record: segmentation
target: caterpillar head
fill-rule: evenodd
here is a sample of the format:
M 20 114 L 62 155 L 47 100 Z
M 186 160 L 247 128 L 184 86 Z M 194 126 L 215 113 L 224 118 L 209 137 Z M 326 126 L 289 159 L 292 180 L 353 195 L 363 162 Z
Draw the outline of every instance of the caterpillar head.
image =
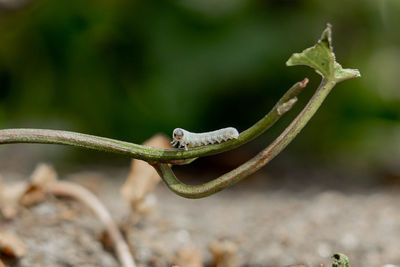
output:
M 175 130 L 174 128 L 173 135 L 173 139 L 178 141 L 182 139 L 184 135 L 184 133 L 182 129 L 180 128 L 176 128 Z

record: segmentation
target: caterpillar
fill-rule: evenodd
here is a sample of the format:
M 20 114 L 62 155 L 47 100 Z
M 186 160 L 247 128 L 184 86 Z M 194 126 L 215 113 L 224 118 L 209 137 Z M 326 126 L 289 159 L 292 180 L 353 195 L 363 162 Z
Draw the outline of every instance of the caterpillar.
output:
M 178 144 L 178 147 L 184 147 L 187 151 L 189 146 L 194 147 L 199 146 L 218 143 L 232 139 L 237 139 L 239 135 L 238 130 L 232 127 L 228 127 L 218 130 L 209 132 L 201 133 L 193 133 L 180 128 L 174 129 L 172 135 L 173 141 L 170 143 L 174 146 Z

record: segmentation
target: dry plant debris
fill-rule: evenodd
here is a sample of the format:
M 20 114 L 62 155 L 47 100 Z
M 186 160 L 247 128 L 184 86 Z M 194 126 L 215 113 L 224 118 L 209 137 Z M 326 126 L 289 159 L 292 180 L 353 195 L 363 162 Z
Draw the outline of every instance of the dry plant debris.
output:
M 57 182 L 57 174 L 54 168 L 49 165 L 45 164 L 39 164 L 35 169 L 31 175 L 29 185 L 25 193 L 20 197 L 20 203 L 25 206 L 29 206 L 37 204 L 45 200 L 46 195 L 45 192 L 45 188 L 51 184 Z
M 0 208 L 1 214 L 4 218 L 9 220 L 14 218 L 17 214 L 21 205 L 19 203 L 21 198 L 25 193 L 29 187 L 26 182 L 18 182 L 11 184 L 0 184 Z
M 87 206 L 93 211 L 105 228 L 122 266 L 127 267 L 134 267 L 136 266 L 128 247 L 118 228 L 112 219 L 109 212 L 95 195 L 85 188 L 77 184 L 69 182 L 63 182 L 57 181 L 57 173 L 51 166 L 44 164 L 39 164 L 32 174 L 29 182 L 15 183 L 7 186 L 0 184 L 0 208 L 4 217 L 8 219 L 15 217 L 21 205 L 28 206 L 37 204 L 46 200 L 46 194 L 51 194 L 57 196 L 71 197 L 79 201 Z M 0 233 L 0 250 L 3 254 L 17 257 L 21 257 L 26 251 L 25 245 L 14 236 Z
M 160 181 L 160 178 L 157 172 L 146 162 L 141 160 L 133 159 L 131 163 L 131 167 L 130 172 L 126 181 L 122 187 L 120 192 L 123 197 L 131 206 L 136 212 L 141 213 L 148 213 L 151 209 L 151 203 L 154 201 L 148 195 Z M 154 136 L 150 139 L 143 143 L 143 145 L 156 148 L 165 148 L 163 149 L 171 148 L 170 140 L 167 136 L 160 134 Z
M 0 253 L 5 256 L 17 259 L 18 258 L 22 257 L 26 253 L 27 249 L 24 243 L 15 235 L 10 233 L 4 232 L 0 232 Z
M 177 251 L 176 260 L 175 258 L 175 263 L 177 266 L 194 267 L 202 267 L 203 265 L 200 252 L 197 248 L 189 246 L 184 246 Z
M 90 191 L 96 195 L 102 194 L 101 189 L 105 183 L 103 182 L 109 178 L 105 175 L 101 173 L 94 171 L 80 171 L 80 172 L 72 174 L 67 175 L 65 179 L 69 181 L 80 185 L 86 188 Z
M 44 189 L 48 184 L 53 183 L 57 180 L 57 175 L 55 171 L 51 166 L 44 164 L 39 164 L 34 171 L 31 176 L 29 182 L 18 182 L 10 184 L 4 185 L 0 183 L 0 209 L 2 216 L 6 219 L 13 219 L 17 214 L 22 205 L 25 206 L 30 206 L 41 202 L 45 200 L 45 194 Z
M 96 215 L 100 221 L 104 226 L 107 232 L 109 237 L 112 241 L 117 256 L 120 262 L 123 267 L 135 267 L 136 265 L 129 250 L 129 248 L 121 234 L 117 226 L 114 222 L 109 212 L 95 195 L 85 188 L 79 185 L 73 183 L 67 182 L 57 182 L 51 184 L 47 186 L 46 191 L 57 196 L 71 197 L 83 203 L 91 209 Z
M 232 241 L 228 240 L 220 240 L 216 241 L 213 241 L 209 246 L 210 250 L 213 255 L 213 262 L 212 266 L 215 267 L 234 267 L 239 266 L 238 262 L 237 255 L 238 248 L 236 243 Z

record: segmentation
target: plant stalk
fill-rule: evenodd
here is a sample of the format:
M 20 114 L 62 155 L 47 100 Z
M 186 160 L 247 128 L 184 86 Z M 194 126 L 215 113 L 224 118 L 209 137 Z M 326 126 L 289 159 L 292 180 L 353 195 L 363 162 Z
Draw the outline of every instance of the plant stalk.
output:
M 296 136 L 305 126 L 316 112 L 336 83 L 333 81 L 327 82 L 324 78 L 318 88 L 305 107 L 284 131 L 267 147 L 254 157 L 240 166 L 233 170 L 211 181 L 201 185 L 187 185 L 179 181 L 168 164 L 159 163 L 153 164 L 153 166 L 170 189 L 175 193 L 186 198 L 202 198 L 213 194 L 222 190 L 227 187 L 232 185 L 247 177 L 255 172 L 265 165 L 283 150 Z
M 0 144 L 25 143 L 57 144 L 73 146 L 89 149 L 126 155 L 133 158 L 143 160 L 150 163 L 161 162 L 173 164 L 184 164 L 188 162 L 180 160 L 184 160 L 221 153 L 238 147 L 252 140 L 270 128 L 287 110 L 284 113 L 278 112 L 278 108 L 290 100 L 296 97 L 306 86 L 308 82 L 307 77 L 304 80 L 293 85 L 283 96 L 268 114 L 251 127 L 240 134 L 238 139 L 231 140 L 222 143 L 193 148 L 187 151 L 180 149 L 159 149 L 127 142 L 108 138 L 79 133 L 59 130 L 35 129 L 8 129 L 0 130 Z

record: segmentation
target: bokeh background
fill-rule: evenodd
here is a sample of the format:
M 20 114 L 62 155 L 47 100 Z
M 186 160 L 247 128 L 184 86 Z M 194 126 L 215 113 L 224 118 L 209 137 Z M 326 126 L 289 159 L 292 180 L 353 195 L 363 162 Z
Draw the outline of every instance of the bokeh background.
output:
M 312 70 L 305 67 L 286 67 L 285 62 L 291 54 L 313 45 L 328 22 L 333 25 L 335 49 L 338 61 L 345 67 L 358 68 L 362 74 L 361 79 L 347 81 L 337 86 L 312 121 L 283 154 L 287 157 L 300 161 L 320 163 L 373 172 L 399 173 L 400 145 L 400 90 L 398 80 L 400 73 L 400 2 L 396 0 L 329 1 L 313 0 L 270 0 L 266 1 L 246 0 L 215 1 L 205 0 L 90 1 L 62 0 L 30 0 L 26 1 L 2 0 L 0 18 L 0 128 L 28 127 L 71 130 L 140 143 L 159 132 L 169 135 L 176 126 L 199 132 L 233 126 L 243 131 L 264 115 L 292 84 L 308 76 L 312 81 L 294 111 L 298 111 L 318 85 L 320 78 Z M 88 162 L 114 158 L 110 155 L 65 148 L 50 148 L 52 160 Z M 248 151 L 258 151 L 285 127 L 296 112 L 291 112 L 269 132 L 247 147 Z

